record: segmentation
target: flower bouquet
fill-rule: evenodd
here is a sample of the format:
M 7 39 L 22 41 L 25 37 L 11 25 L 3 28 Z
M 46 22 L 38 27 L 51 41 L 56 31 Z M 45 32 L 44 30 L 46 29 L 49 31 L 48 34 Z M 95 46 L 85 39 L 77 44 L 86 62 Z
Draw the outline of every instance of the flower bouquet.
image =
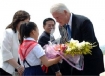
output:
M 96 43 L 91 44 L 93 43 L 85 42 L 86 41 L 81 42 L 77 41 L 79 40 L 75 40 L 71 39 L 70 41 L 65 43 L 65 44 L 67 47 L 67 48 L 64 52 L 65 54 L 69 54 L 73 56 L 76 55 L 80 55 L 91 54 L 91 49 L 94 47 L 96 47 L 96 45 L 93 45 Z
M 73 67 L 79 70 L 83 70 L 84 63 L 84 59 L 83 55 L 90 54 L 91 54 L 91 50 L 94 46 L 95 47 L 97 46 L 93 44 L 95 43 L 92 44 L 88 42 L 82 41 L 84 42 L 80 42 L 77 40 L 71 39 L 70 41 L 65 43 L 66 44 L 60 44 L 55 47 L 56 52 L 58 50 L 60 50 L 60 56 L 68 63 Z
M 65 43 L 66 44 L 52 44 L 50 41 L 50 44 L 45 46 L 46 57 L 47 56 L 49 58 L 54 58 L 59 55 L 69 64 L 73 67 L 77 69 L 78 70 L 83 70 L 84 64 L 84 59 L 83 55 L 90 54 L 91 54 L 91 49 L 97 45 L 94 45 L 94 42 L 93 44 L 88 42 L 82 41 L 84 42 L 78 42 L 80 41 L 71 39 L 70 41 Z

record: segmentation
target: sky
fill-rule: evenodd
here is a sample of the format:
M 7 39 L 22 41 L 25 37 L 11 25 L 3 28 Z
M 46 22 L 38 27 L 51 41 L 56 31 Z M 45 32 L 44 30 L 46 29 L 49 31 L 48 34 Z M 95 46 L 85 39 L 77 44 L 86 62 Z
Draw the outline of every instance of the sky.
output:
M 7 25 L 11 23 L 14 13 L 19 10 L 23 10 L 28 11 L 31 16 L 31 20 L 29 21 L 32 21 L 36 23 L 39 29 L 39 31 L 40 35 L 43 31 L 43 21 L 45 18 L 52 17 L 51 13 L 50 12 L 50 8 L 53 4 L 58 3 L 64 3 L 69 9 L 72 13 L 77 14 L 83 15 L 87 17 L 92 21 L 94 28 L 95 33 L 98 40 L 100 44 L 101 45 L 105 45 L 105 33 L 104 35 L 105 29 L 105 4 L 104 0 L 0 0 L 0 40 L 1 40 L 3 33 L 4 30 Z M 54 34 L 55 38 L 58 38 L 59 34 L 58 27 L 58 23 L 56 23 L 56 29 Z

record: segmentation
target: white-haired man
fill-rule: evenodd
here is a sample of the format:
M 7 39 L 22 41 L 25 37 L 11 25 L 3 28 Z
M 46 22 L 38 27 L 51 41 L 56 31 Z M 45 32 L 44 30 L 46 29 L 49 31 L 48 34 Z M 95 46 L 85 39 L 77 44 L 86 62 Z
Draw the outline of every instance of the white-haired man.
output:
M 61 39 L 61 43 L 64 43 L 72 38 L 76 40 L 79 40 L 80 42 L 84 41 L 88 41 L 88 42 L 92 43 L 96 42 L 96 45 L 98 45 L 91 50 L 92 51 L 92 55 L 83 55 L 84 57 L 84 67 L 83 71 L 79 71 L 73 68 L 73 70 L 70 65 L 66 64 L 68 63 L 64 61 L 63 62 L 61 66 L 61 71 L 63 75 L 72 75 L 70 74 L 77 75 L 95 75 L 95 76 L 100 74 L 100 73 L 104 71 L 103 56 L 101 49 L 99 48 L 99 44 L 95 35 L 93 25 L 91 21 L 86 17 L 79 15 L 74 14 L 70 12 L 68 8 L 63 4 L 62 3 L 58 3 L 58 4 L 53 5 L 50 10 L 50 11 L 52 15 L 56 20 L 59 24 L 59 30 L 62 38 Z M 69 26 L 69 27 L 66 26 L 70 25 Z

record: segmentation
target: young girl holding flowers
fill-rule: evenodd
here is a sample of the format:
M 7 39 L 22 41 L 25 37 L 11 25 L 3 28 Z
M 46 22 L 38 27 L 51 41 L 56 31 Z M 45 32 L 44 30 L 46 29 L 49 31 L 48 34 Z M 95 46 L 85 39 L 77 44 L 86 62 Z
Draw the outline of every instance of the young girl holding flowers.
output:
M 44 72 L 42 71 L 41 64 L 43 64 L 48 67 L 49 66 L 53 65 L 54 64 L 58 63 L 61 58 L 60 56 L 57 57 L 53 59 L 50 59 L 48 60 L 45 54 L 45 52 L 42 48 L 37 42 L 38 36 L 39 34 L 37 26 L 34 22 L 31 22 L 23 24 L 20 26 L 20 40 L 21 38 L 20 44 L 21 42 L 19 49 L 20 61 L 22 65 L 23 65 L 25 69 L 23 74 L 24 76 L 28 76 L 32 75 L 33 76 L 40 75 L 44 75 Z

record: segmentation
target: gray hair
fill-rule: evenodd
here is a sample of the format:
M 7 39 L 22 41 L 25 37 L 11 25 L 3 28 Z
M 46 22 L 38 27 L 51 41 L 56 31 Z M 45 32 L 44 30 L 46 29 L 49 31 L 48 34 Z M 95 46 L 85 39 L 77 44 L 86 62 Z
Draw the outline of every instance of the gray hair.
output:
M 50 13 L 58 12 L 61 13 L 65 10 L 70 13 L 69 9 L 63 4 L 61 3 L 57 3 L 59 4 L 54 4 L 50 9 Z

